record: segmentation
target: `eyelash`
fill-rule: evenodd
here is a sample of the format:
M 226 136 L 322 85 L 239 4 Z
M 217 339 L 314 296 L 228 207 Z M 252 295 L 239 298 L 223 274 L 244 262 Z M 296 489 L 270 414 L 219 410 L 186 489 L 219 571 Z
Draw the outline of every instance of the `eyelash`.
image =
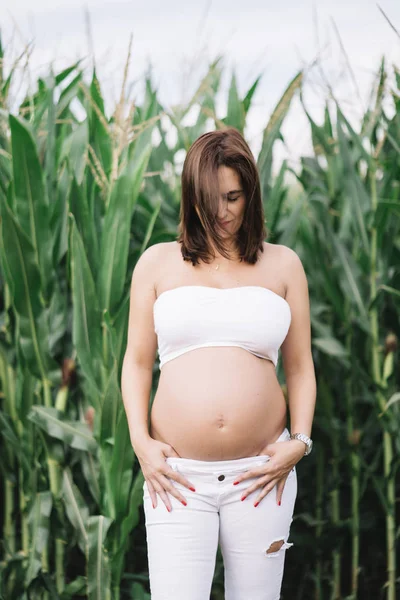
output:
M 234 198 L 229 198 L 227 199 L 231 202 L 233 202 L 239 199 L 240 196 L 238 196 Z

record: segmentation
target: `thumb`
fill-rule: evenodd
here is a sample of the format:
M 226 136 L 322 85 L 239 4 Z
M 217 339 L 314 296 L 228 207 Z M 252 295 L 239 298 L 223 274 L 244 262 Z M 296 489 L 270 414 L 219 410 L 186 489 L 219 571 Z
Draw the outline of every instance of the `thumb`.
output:
M 275 443 L 272 443 L 267 445 L 264 450 L 265 450 L 267 454 L 271 456 L 275 454 L 276 452 L 276 447 Z
M 170 457 L 180 457 L 180 456 L 170 444 L 164 443 L 163 446 L 163 452 L 165 456 Z

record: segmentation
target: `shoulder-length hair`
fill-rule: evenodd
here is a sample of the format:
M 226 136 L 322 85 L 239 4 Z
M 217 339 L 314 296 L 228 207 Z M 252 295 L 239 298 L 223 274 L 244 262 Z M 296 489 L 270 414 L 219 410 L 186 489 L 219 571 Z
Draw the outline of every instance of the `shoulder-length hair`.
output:
M 263 240 L 267 237 L 258 170 L 254 157 L 247 143 L 239 131 L 231 126 L 223 129 L 205 133 L 195 140 L 189 149 L 184 162 L 181 178 L 182 188 L 182 199 L 180 207 L 180 220 L 178 228 L 179 235 L 177 240 L 181 245 L 181 252 L 184 260 L 190 260 L 194 266 L 200 259 L 209 264 L 214 257 L 208 243 L 208 238 L 223 256 L 230 258 L 227 245 L 217 226 L 219 194 L 218 168 L 223 165 L 234 169 L 239 175 L 246 200 L 242 224 L 236 234 L 236 247 L 240 260 L 253 264 L 257 262 L 259 251 L 264 252 Z

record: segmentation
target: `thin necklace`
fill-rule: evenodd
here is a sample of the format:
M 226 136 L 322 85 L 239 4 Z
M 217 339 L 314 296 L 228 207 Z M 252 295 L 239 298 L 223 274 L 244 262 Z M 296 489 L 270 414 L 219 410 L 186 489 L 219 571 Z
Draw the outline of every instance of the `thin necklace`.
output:
M 213 270 L 218 270 L 220 266 L 220 263 L 218 263 L 216 267 L 212 267 Z
M 218 270 L 220 266 L 220 263 L 218 263 L 216 267 L 212 267 L 213 270 Z

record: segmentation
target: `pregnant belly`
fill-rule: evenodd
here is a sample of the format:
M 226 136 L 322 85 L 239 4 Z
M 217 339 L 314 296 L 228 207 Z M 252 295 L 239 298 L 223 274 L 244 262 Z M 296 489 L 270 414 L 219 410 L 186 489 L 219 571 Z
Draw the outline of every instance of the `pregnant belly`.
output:
M 277 378 L 274 365 L 271 361 L 259 358 L 240 348 L 230 347 L 196 349 L 166 363 L 161 371 L 158 388 L 153 402 L 150 420 L 150 435 L 154 438 L 170 444 L 181 457 L 202 460 L 226 460 L 257 455 L 267 444 L 276 441 L 286 425 L 286 403 Z

